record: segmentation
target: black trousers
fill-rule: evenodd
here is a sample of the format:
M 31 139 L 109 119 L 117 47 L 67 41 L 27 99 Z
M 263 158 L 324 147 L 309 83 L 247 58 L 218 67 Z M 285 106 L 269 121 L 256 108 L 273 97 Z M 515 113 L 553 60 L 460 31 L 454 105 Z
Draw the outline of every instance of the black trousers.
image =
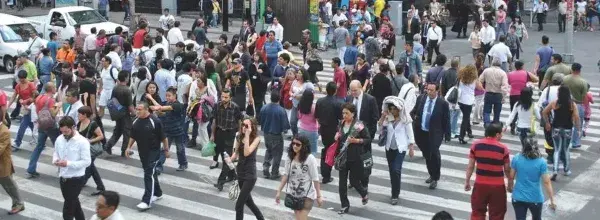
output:
M 84 212 L 83 211 L 78 197 L 82 189 L 85 184 L 85 179 L 82 175 L 81 177 L 67 178 L 60 178 L 60 186 L 62 195 L 64 199 L 63 210 L 63 220 L 72 220 L 74 219 L 79 220 L 85 220 Z
M 542 31 L 543 29 L 543 24 L 545 20 L 545 16 L 547 16 L 543 13 L 537 13 L 536 15 L 538 26 L 538 31 Z
M 363 174 L 364 170 L 362 162 L 358 161 L 347 161 L 345 169 L 339 170 L 339 194 L 342 208 L 350 207 L 348 196 L 348 185 L 347 187 L 348 178 L 350 179 L 350 183 L 353 188 L 357 190 L 361 197 L 365 197 L 368 193 L 366 189 L 361 185 L 361 181 Z
M 151 200 L 152 196 L 160 197 L 163 194 L 158 180 L 158 175 L 156 172 L 156 168 L 158 164 L 160 155 L 160 149 L 152 149 L 147 152 L 140 152 L 140 162 L 142 163 L 142 167 L 144 172 L 144 186 L 145 190 L 142 198 L 142 202 L 147 203 L 145 204 L 151 205 Z
M 331 175 L 332 167 L 331 167 L 325 163 L 325 158 L 327 150 L 331 144 L 332 145 L 335 141 L 335 135 L 337 131 L 337 126 L 322 126 L 320 127 L 319 128 L 319 132 L 321 136 L 323 145 L 324 146 L 322 150 L 321 151 L 321 164 L 320 168 L 323 179 L 327 179 L 331 178 Z
M 474 105 L 468 105 L 460 103 L 458 103 L 460 109 L 462 113 L 462 120 L 460 130 L 460 138 L 464 140 L 465 135 L 468 134 L 472 134 L 470 118 L 473 106 Z
M 481 52 L 485 54 L 487 57 L 487 55 L 490 50 L 492 46 L 492 44 L 491 43 L 487 44 L 482 43 L 481 50 L 482 50 Z M 485 63 L 485 60 L 484 61 Z
M 438 42 L 438 40 L 430 40 L 427 46 L 427 52 L 428 52 L 427 56 L 427 60 L 430 64 L 432 61 L 433 51 L 435 51 L 436 55 L 437 56 L 441 55 L 440 54 Z
M 368 167 L 370 168 L 364 168 L 364 170 L 361 181 L 360 181 L 363 187 L 366 188 L 368 187 L 369 183 L 369 179 L 372 171 L 372 167 Z M 367 126 L 369 129 L 370 134 L 372 139 L 374 139 L 375 135 L 376 135 L 377 127 L 375 126 Z M 372 145 L 365 146 L 369 152 L 372 152 Z
M 240 189 L 240 193 L 235 205 L 236 216 L 236 220 L 242 220 L 244 217 L 244 205 L 248 206 L 248 207 L 252 212 L 255 216 L 257 220 L 264 220 L 264 216 L 253 200 L 251 194 L 251 192 L 256 183 L 257 179 L 246 180 L 238 179 L 238 185 Z
M 441 155 L 439 150 L 440 146 L 435 146 L 431 143 L 430 136 L 429 132 L 427 132 L 417 129 L 415 139 L 418 140 L 417 146 L 419 147 L 422 152 L 424 157 L 426 160 L 426 164 L 428 172 L 432 180 L 438 181 L 440 179 L 441 165 Z
M 402 165 L 407 151 L 401 152 L 397 150 L 386 150 L 386 157 L 388 164 L 391 186 L 391 197 L 395 199 L 399 197 L 401 186 L 401 181 Z
M 93 158 L 92 156 L 91 164 L 90 166 L 86 168 L 85 179 L 86 184 L 90 177 L 92 177 L 94 181 L 97 186 L 96 188 L 97 190 L 104 191 L 105 189 L 105 187 L 97 169 L 94 163 L 96 158 Z
M 231 157 L 233 148 L 233 141 L 235 137 L 235 130 L 227 131 L 217 128 L 216 129 L 215 133 L 215 137 L 216 151 L 217 155 L 221 155 L 222 161 L 222 170 L 218 178 L 218 184 L 222 184 L 225 183 L 226 179 L 231 179 L 235 178 L 235 170 L 229 168 L 224 160 L 225 157 L 224 154 L 226 151 Z
M 428 48 L 427 39 L 427 38 L 422 35 L 421 42 L 421 43 L 423 47 L 424 48 Z M 425 61 L 425 52 L 422 56 L 422 61 Z
M 121 148 L 121 152 L 123 153 L 127 150 L 128 144 L 130 138 L 130 134 L 132 126 L 132 121 L 131 117 L 127 116 L 125 116 L 118 120 L 116 120 L 116 124 L 115 128 L 111 137 L 108 141 L 107 144 L 107 148 L 110 149 L 116 144 L 119 139 L 123 136 L 123 139 Z
M 567 29 L 565 29 L 566 21 L 566 14 L 560 14 L 559 12 L 558 19 L 559 32 L 563 32 Z
M 16 102 L 16 106 L 12 112 L 11 112 L 10 116 L 11 118 L 15 118 L 19 116 L 20 112 L 21 106 L 20 102 Z M 13 80 L 13 84 L 12 85 L 14 90 L 16 88 L 17 82 Z

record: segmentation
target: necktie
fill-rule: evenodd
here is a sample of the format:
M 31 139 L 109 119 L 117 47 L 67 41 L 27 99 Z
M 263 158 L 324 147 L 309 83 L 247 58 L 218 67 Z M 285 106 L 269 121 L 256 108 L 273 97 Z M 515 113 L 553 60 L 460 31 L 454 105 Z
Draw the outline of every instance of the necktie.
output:
M 354 99 L 354 104 L 356 108 L 356 119 L 359 119 L 360 110 L 359 107 L 359 99 L 357 98 Z
M 433 100 L 431 99 L 429 99 L 428 104 L 428 106 L 425 119 L 425 130 L 429 131 L 429 124 L 431 116 L 433 105 Z

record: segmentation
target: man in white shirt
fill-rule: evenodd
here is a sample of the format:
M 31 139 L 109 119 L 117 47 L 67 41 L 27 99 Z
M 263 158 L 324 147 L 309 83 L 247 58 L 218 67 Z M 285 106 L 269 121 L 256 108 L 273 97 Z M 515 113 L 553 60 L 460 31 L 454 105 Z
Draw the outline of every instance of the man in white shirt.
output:
M 273 20 L 273 24 L 267 29 L 268 33 L 270 31 L 274 31 L 275 33 L 275 39 L 280 42 L 282 42 L 283 38 L 283 34 L 284 28 L 279 22 L 277 17 L 276 16 Z
M 566 15 L 567 11 L 567 4 L 565 0 L 561 0 L 559 4 L 558 5 L 558 13 L 559 11 L 558 17 L 559 33 L 564 32 L 565 32 Z
M 84 45 L 83 48 L 84 52 L 88 58 L 92 59 L 92 63 L 95 64 L 95 57 L 97 50 L 95 42 L 96 42 L 97 36 L 97 29 L 94 27 L 92 27 L 90 31 L 92 33 L 86 37 L 84 41 Z
M 443 38 L 443 33 L 442 29 L 438 26 L 437 25 L 437 21 L 431 21 L 431 26 L 427 32 L 427 51 L 428 53 L 427 62 L 431 64 L 432 62 L 433 51 L 435 50 L 436 56 L 439 56 L 440 54 L 439 48 Z
M 173 24 L 175 20 L 174 16 L 170 15 L 169 13 L 169 9 L 165 7 L 163 15 L 160 16 L 159 20 L 159 24 L 160 24 L 162 29 L 165 30 L 169 30 L 170 26 L 173 25 Z
M 343 21 L 342 20 L 346 21 L 348 20 L 345 14 L 343 14 L 341 9 L 338 9 L 336 14 L 334 16 L 333 14 L 332 23 L 334 27 L 337 27 L 339 25 L 339 21 Z
M 111 50 L 106 56 L 110 57 L 112 61 L 112 66 L 116 68 L 118 69 L 116 70 L 121 70 L 122 66 L 120 55 L 119 56 L 120 46 L 117 44 L 113 44 L 110 46 L 110 50 Z
M 536 15 L 538 26 L 538 31 L 543 31 L 543 24 L 545 21 L 546 17 L 546 13 L 548 10 L 548 5 L 543 1 L 545 0 L 540 0 L 538 4 L 533 6 L 533 11 Z
M 201 48 L 199 44 L 196 42 L 195 37 L 192 31 L 187 33 L 187 38 L 184 42 L 184 43 L 186 46 L 187 49 L 187 45 L 191 44 L 195 45 L 193 47 L 193 51 L 195 51 L 199 54 L 201 54 L 203 52 L 199 49 Z
M 140 53 L 142 53 L 145 57 L 146 63 L 143 65 L 147 65 L 155 56 L 155 54 L 153 50 L 149 47 L 151 44 L 151 40 L 149 39 L 145 39 L 143 43 L 142 49 L 141 47 L 140 49 Z
M 176 48 L 176 44 L 179 42 L 184 42 L 185 40 L 179 27 L 180 26 L 180 22 L 175 20 L 174 27 L 169 30 L 167 35 L 167 39 L 170 45 L 169 44 L 169 49 L 170 57 L 174 57 L 175 52 Z
M 77 132 L 75 121 L 70 117 L 66 116 L 59 121 L 59 127 L 62 134 L 57 139 L 55 143 L 55 150 L 52 159 L 52 163 L 58 167 L 61 191 L 64 198 L 63 213 L 64 219 L 86 219 L 78 197 L 85 184 L 85 172 L 87 167 L 91 164 L 90 145 L 88 139 L 84 137 Z
M 80 99 L 79 98 L 78 89 L 76 88 L 70 88 L 66 93 L 66 101 L 70 104 L 68 108 L 64 110 L 64 116 L 69 116 L 73 118 L 76 124 L 78 124 L 79 120 L 78 113 L 79 108 L 83 107 L 84 106 Z
M 120 197 L 118 193 L 113 191 L 103 191 L 99 196 L 96 205 L 96 214 L 89 220 L 125 220 L 125 219 L 118 209 L 120 201 Z
M 416 104 L 418 88 L 415 87 L 415 83 L 412 81 L 417 81 L 418 79 L 418 75 L 414 74 L 410 74 L 412 75 L 409 75 L 409 83 L 404 83 L 406 84 L 402 85 L 400 90 L 398 94 L 398 97 L 404 100 L 405 107 L 405 111 L 410 112 L 411 112 Z
M 32 62 L 37 63 L 37 59 L 40 54 L 42 49 L 46 47 L 41 38 L 37 36 L 36 32 L 31 32 L 30 34 L 30 38 L 28 42 L 29 54 L 29 58 Z
M 502 34 L 499 38 L 499 43 L 495 44 L 490 50 L 487 55 L 490 59 L 491 60 L 493 60 L 493 58 L 498 58 L 501 63 L 501 68 L 506 72 L 508 72 L 508 62 L 510 62 L 512 55 L 510 51 L 510 49 L 504 42 L 506 41 L 506 37 Z
M 333 15 L 332 10 L 332 5 L 331 0 L 327 0 L 325 4 L 324 9 L 326 13 L 326 15 L 330 20 Z
M 487 54 L 491 48 L 495 40 L 496 34 L 494 27 L 490 26 L 487 20 L 483 20 L 482 23 L 483 26 L 480 31 L 480 38 L 482 45 L 482 49 L 484 54 Z
M 117 85 L 116 84 L 119 70 L 112 66 L 112 59 L 106 55 L 102 60 L 102 65 L 103 67 L 100 75 L 101 79 L 98 90 L 101 91 L 98 104 L 99 105 L 98 114 L 99 117 L 103 117 L 105 112 L 105 108 L 107 105 L 111 97 L 113 88 Z
M 191 76 L 192 72 L 196 70 L 196 65 L 192 63 L 188 62 L 184 64 L 183 63 L 182 69 L 183 73 L 177 77 L 176 75 L 177 91 L 177 100 L 181 103 L 182 103 L 186 106 L 187 106 L 189 94 L 190 84 L 192 83 L 193 79 Z
M 156 52 L 158 48 L 162 48 L 164 51 L 162 59 L 168 59 L 168 47 L 167 47 L 163 44 L 162 37 L 158 36 L 154 37 L 155 43 L 152 47 L 151 50 L 154 54 L 156 57 Z
M 175 74 L 171 74 L 170 69 L 172 68 L 172 64 L 173 63 L 168 60 L 164 59 L 159 63 L 158 67 L 158 71 L 155 73 L 154 80 L 158 86 L 158 92 L 161 99 L 162 100 L 166 100 L 166 91 L 169 87 L 178 85 L 175 79 Z

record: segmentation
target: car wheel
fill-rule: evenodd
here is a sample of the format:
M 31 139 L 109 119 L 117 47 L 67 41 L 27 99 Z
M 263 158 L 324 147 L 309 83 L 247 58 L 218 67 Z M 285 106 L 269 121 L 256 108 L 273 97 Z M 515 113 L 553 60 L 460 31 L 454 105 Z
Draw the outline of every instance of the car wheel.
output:
M 15 64 L 14 60 L 10 57 L 6 57 L 4 60 L 4 66 L 7 72 L 10 73 L 14 72 Z

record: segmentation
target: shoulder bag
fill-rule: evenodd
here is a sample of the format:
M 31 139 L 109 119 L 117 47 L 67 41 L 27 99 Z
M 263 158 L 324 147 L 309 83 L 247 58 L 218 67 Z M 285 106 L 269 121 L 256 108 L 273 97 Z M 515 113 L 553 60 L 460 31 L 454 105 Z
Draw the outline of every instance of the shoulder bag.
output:
M 101 142 L 98 142 L 90 144 L 90 154 L 92 158 L 95 158 L 99 156 L 104 152 L 103 148 L 101 144 Z M 92 127 L 93 123 L 95 123 L 94 121 L 90 121 L 90 123 L 88 126 L 88 130 L 85 137 L 88 138 Z
M 287 207 L 293 210 L 303 210 L 305 205 L 305 200 L 307 197 L 312 187 L 312 180 L 311 182 L 305 196 L 301 197 L 296 197 L 289 193 L 286 193 L 284 204 Z M 289 182 L 291 171 L 291 165 L 293 161 L 294 160 L 290 161 L 290 165 L 288 171 L 288 172 L 287 184 L 289 189 Z M 302 165 L 304 164 L 303 162 Z

